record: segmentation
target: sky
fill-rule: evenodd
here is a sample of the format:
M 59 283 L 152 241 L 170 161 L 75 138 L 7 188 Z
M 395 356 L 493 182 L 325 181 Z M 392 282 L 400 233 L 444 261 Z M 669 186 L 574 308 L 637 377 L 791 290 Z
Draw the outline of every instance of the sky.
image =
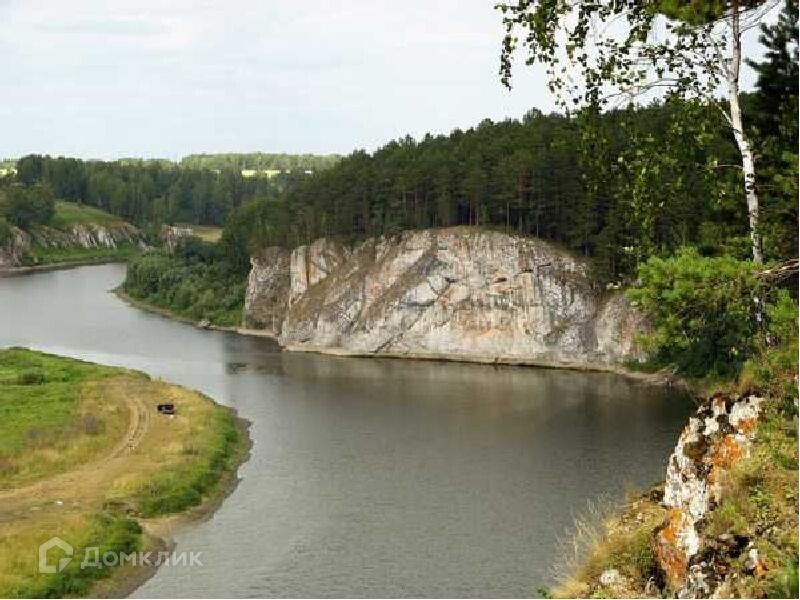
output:
M 231 152 L 348 153 L 357 147 L 371 150 L 402 135 L 420 136 L 474 126 L 483 119 L 519 118 L 533 106 L 548 112 L 555 108 L 541 68 L 517 68 L 512 92 L 502 86 L 497 75 L 502 23 L 492 0 L 302 0 L 166 0 L 0 0 L 0 63 L 4 80 L 0 112 L 0 157 L 17 157 L 31 152 L 108 159 L 131 156 L 174 158 L 197 152 Z

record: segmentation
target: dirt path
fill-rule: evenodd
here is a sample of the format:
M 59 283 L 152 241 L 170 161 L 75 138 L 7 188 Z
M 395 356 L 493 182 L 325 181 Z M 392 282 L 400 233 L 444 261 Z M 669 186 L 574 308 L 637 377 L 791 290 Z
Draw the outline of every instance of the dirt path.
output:
M 109 379 L 106 388 L 109 400 L 125 403 L 129 408 L 128 426 L 124 436 L 109 450 L 100 454 L 90 461 L 71 470 L 25 486 L 0 492 L 0 523 L 50 508 L 71 508 L 84 506 L 98 498 L 98 490 L 132 468 L 132 455 L 140 445 L 150 429 L 151 413 L 155 411 L 155 407 L 149 407 L 128 377 Z

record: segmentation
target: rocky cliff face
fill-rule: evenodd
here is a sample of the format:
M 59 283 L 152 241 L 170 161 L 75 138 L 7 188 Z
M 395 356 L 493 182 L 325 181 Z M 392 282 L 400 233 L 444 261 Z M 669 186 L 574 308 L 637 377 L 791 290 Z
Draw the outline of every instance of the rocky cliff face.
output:
M 0 242 L 0 270 L 4 270 L 16 267 L 22 264 L 30 248 L 30 235 L 18 228 L 12 227 L 7 235 Z
M 589 365 L 609 364 L 641 356 L 634 339 L 645 323 L 620 294 L 607 295 L 593 285 L 586 263 L 542 241 L 494 232 L 457 228 L 406 232 L 396 236 L 370 239 L 351 248 L 323 239 L 290 252 L 272 247 L 252 258 L 245 310 L 245 326 L 273 330 L 282 344 L 293 349 L 331 350 L 360 354 L 399 355 L 542 364 Z
M 0 242 L 0 269 L 8 269 L 25 265 L 34 247 L 45 248 L 68 248 L 72 247 L 89 248 L 114 248 L 127 243 L 143 245 L 143 238 L 140 231 L 132 225 L 125 223 L 110 226 L 88 223 L 69 225 L 64 229 L 43 226 L 34 228 L 30 231 L 25 231 L 15 227 L 10 227 L 10 234 L 5 240 Z
M 655 553 L 668 585 L 681 598 L 730 597 L 731 572 L 729 568 L 719 568 L 723 561 L 714 560 L 720 549 L 703 536 L 702 522 L 709 512 L 719 504 L 731 469 L 741 460 L 747 457 L 754 438 L 763 399 L 754 395 L 735 397 L 717 395 L 701 406 L 683 431 L 669 460 L 666 476 L 663 503 L 668 510 L 666 521 L 656 534 Z M 754 569 L 760 565 L 758 550 L 750 549 L 750 556 Z M 734 546 L 737 542 L 732 535 L 722 543 Z
M 736 598 L 763 597 L 764 591 L 772 589 L 766 580 L 771 571 L 771 582 L 780 581 L 781 547 L 796 555 L 796 468 L 789 462 L 769 473 L 766 464 L 796 457 L 796 434 L 788 422 L 770 421 L 770 400 L 751 393 L 730 395 L 719 393 L 701 402 L 680 436 L 669 458 L 663 485 L 655 486 L 622 508 L 617 516 L 604 517 L 585 564 L 591 568 L 577 571 L 577 578 L 556 591 L 556 597 L 677 598 Z M 767 439 L 786 425 L 786 446 Z

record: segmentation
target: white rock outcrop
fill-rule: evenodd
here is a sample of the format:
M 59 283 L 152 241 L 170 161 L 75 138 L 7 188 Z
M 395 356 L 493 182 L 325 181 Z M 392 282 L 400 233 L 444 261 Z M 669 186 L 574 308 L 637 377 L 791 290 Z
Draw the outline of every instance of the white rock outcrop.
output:
M 34 247 L 45 248 L 68 248 L 72 247 L 89 248 L 116 248 L 123 244 L 135 244 L 141 247 L 146 247 L 141 232 L 131 224 L 121 222 L 113 225 L 105 225 L 90 223 L 73 224 L 61 229 L 48 226 L 37 226 L 28 231 L 13 227 L 9 227 L 9 233 L 0 242 L 0 270 L 10 270 L 28 264 L 30 255 Z
M 635 336 L 646 324 L 620 293 L 608 295 L 594 284 L 587 263 L 541 240 L 489 231 L 456 228 L 415 231 L 363 241 L 351 248 L 323 239 L 290 251 L 270 247 L 252 258 L 244 316 L 245 326 L 271 330 L 283 345 L 293 349 L 341 351 L 345 353 L 395 355 L 541 364 L 594 366 L 642 357 Z
M 668 513 L 664 524 L 656 534 L 655 545 L 656 557 L 670 587 L 681 598 L 706 598 L 726 582 L 726 578 L 718 573 L 711 562 L 703 559 L 704 537 L 699 524 L 721 501 L 729 470 L 739 461 L 748 456 L 757 425 L 763 399 L 754 395 L 735 397 L 717 395 L 699 407 L 684 429 L 668 462 L 663 501 Z

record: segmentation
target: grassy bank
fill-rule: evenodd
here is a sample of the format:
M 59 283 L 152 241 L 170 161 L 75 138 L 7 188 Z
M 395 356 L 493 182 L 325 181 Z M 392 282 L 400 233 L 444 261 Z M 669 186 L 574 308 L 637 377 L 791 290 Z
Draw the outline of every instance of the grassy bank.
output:
M 86 262 L 91 261 L 127 261 L 138 255 L 140 251 L 134 243 L 120 244 L 117 248 L 95 247 L 86 248 L 78 246 L 63 248 L 34 246 L 30 252 L 32 264 L 43 265 Z
M 150 379 L 143 374 L 19 349 L 0 350 L 0 597 L 45 597 L 93 595 L 100 581 L 106 593 L 125 588 L 127 579 L 143 580 L 143 573 L 104 564 L 81 569 L 84 549 L 96 546 L 105 551 L 130 553 L 164 546 L 164 542 L 147 535 L 160 516 L 201 512 L 220 498 L 235 481 L 235 470 L 245 455 L 248 442 L 246 431 L 230 410 L 217 405 L 199 393 Z M 73 560 L 59 573 L 43 574 L 37 571 L 37 546 L 56 535 L 74 547 Z M 156 412 L 157 403 L 174 402 L 178 412 L 173 418 Z M 55 549 L 52 562 L 60 558 Z
M 58 229 L 62 229 L 72 225 L 83 224 L 93 224 L 107 226 L 111 226 L 120 225 L 124 223 L 123 219 L 97 208 L 73 202 L 57 201 L 55 204 L 55 212 L 49 224 Z

